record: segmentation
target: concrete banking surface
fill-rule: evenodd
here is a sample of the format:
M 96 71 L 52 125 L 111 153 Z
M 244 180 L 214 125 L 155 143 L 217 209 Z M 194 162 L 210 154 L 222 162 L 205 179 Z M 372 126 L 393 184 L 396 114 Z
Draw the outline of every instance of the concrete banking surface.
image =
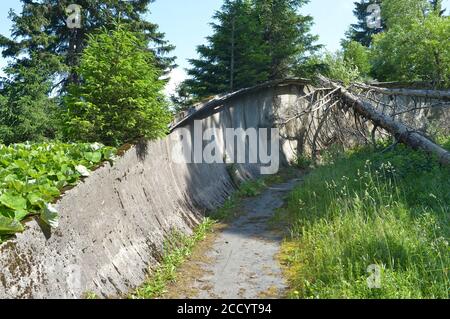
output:
M 150 269 L 157 267 L 162 257 L 165 238 L 175 230 L 190 234 L 206 213 L 220 206 L 236 188 L 226 164 L 200 164 L 178 163 L 172 158 L 174 146 L 178 143 L 180 128 L 194 132 L 194 124 L 191 119 L 175 130 L 166 139 L 142 143 L 130 149 L 112 167 L 108 164 L 92 173 L 90 177 L 68 192 L 56 204 L 60 217 L 60 227 L 53 230 L 44 229 L 35 219 L 27 223 L 25 232 L 0 245 L 0 298 L 81 298 L 88 293 L 94 293 L 101 297 L 119 297 L 130 292 L 143 283 Z M 303 92 L 303 85 L 291 84 L 279 93 L 278 86 L 270 86 L 248 91 L 223 101 L 197 118 L 203 129 L 212 128 L 219 142 L 223 144 L 225 128 L 272 128 L 277 103 L 282 100 L 287 103 Z M 257 178 L 261 165 L 249 163 L 235 166 L 239 179 Z M 284 164 L 289 160 L 288 150 L 284 148 L 279 152 Z

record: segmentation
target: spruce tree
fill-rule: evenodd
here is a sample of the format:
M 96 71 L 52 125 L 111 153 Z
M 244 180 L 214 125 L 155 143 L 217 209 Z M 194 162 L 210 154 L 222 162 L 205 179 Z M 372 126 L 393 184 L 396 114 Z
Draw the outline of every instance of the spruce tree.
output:
M 77 73 L 81 75 L 82 82 L 78 85 L 73 83 L 69 86 L 67 96 L 65 97 L 67 108 L 64 132 L 67 139 L 95 142 L 101 142 L 107 145 L 119 146 L 126 142 L 132 142 L 140 138 L 154 139 L 165 135 L 171 118 L 162 91 L 165 83 L 161 79 L 162 72 L 155 62 L 154 54 L 147 50 L 148 40 L 140 33 L 127 30 L 126 26 L 117 25 L 115 30 L 104 30 L 88 37 L 87 46 L 81 57 Z
M 221 93 L 229 92 L 270 80 L 282 78 L 293 74 L 299 64 L 303 63 L 309 53 L 313 52 L 320 47 L 313 44 L 317 37 L 311 35 L 310 30 L 312 23 L 312 18 L 298 13 L 299 9 L 308 1 L 302 0 L 225 0 L 223 7 L 214 15 L 213 34 L 207 38 L 208 43 L 197 48 L 199 58 L 190 60 L 193 67 L 187 71 L 190 78 L 184 82 L 182 88 L 198 99 Z
M 7 72 L 12 77 L 18 73 L 20 68 L 38 64 L 41 69 L 46 71 L 48 75 L 57 78 L 67 79 L 71 82 L 77 81 L 77 76 L 73 69 L 78 63 L 78 59 L 86 44 L 87 37 L 101 28 L 111 29 L 119 18 L 122 24 L 126 24 L 134 31 L 144 33 L 151 44 L 151 48 L 157 55 L 160 67 L 166 69 L 173 63 L 174 59 L 165 55 L 173 49 L 164 38 L 164 34 L 158 31 L 158 26 L 143 19 L 143 15 L 147 12 L 149 4 L 154 0 L 119 1 L 111 0 L 79 0 L 75 3 L 81 7 L 81 15 L 80 28 L 70 28 L 67 23 L 70 16 L 67 10 L 74 0 L 44 0 L 40 1 L 22 0 L 22 13 L 10 12 L 10 18 L 13 22 L 12 33 L 12 39 L 5 36 L 0 36 L 0 48 L 5 58 L 12 58 L 13 62 Z M 53 63 L 39 63 L 50 59 Z
M 263 39 L 265 46 L 265 55 L 268 56 L 270 62 L 268 71 L 270 80 L 279 79 L 291 75 L 293 70 L 305 62 L 308 55 L 318 50 L 320 46 L 314 44 L 319 38 L 310 33 L 313 22 L 313 17 L 306 15 L 299 14 L 300 9 L 310 1 L 304 0 L 254 0 L 256 13 L 263 32 Z
M 263 68 L 268 61 L 262 49 L 263 45 L 260 27 L 257 23 L 251 1 L 247 0 L 225 0 L 224 7 L 213 16 L 216 22 L 212 23 L 213 35 L 207 38 L 209 44 L 198 46 L 197 51 L 201 58 L 189 60 L 193 67 L 188 72 L 190 79 L 185 82 L 184 88 L 188 87 L 195 96 L 202 97 L 235 90 L 267 79 L 268 75 Z
M 56 122 L 50 115 L 55 113 L 49 111 L 50 106 L 62 103 L 58 96 L 64 96 L 70 84 L 81 84 L 81 79 L 76 71 L 88 38 L 103 30 L 112 30 L 118 20 L 132 31 L 143 35 L 149 50 L 154 55 L 157 68 L 168 71 L 173 65 L 175 59 L 168 55 L 173 48 L 164 38 L 164 34 L 158 31 L 158 26 L 145 20 L 144 16 L 153 0 L 118 1 L 114 0 L 42 0 L 38 1 L 22 0 L 22 11 L 18 13 L 11 11 L 9 16 L 12 21 L 12 37 L 0 36 L 0 50 L 5 58 L 10 59 L 10 64 L 5 69 L 6 77 L 0 80 L 0 141 L 10 143 L 54 137 Z M 70 11 L 66 11 L 74 2 L 81 7 L 81 19 L 79 27 L 71 28 L 67 22 L 71 22 Z
M 382 5 L 382 0 L 362 0 L 359 2 L 354 2 L 355 8 L 353 11 L 353 13 L 357 19 L 357 23 L 351 25 L 350 29 L 347 33 L 347 38 L 354 41 L 358 42 L 367 47 L 370 47 L 372 43 L 372 36 L 381 32 L 386 28 L 385 24 L 383 20 L 381 22 L 381 28 L 376 28 L 370 27 L 367 22 L 367 18 L 370 14 L 368 10 L 369 5 L 374 4 Z

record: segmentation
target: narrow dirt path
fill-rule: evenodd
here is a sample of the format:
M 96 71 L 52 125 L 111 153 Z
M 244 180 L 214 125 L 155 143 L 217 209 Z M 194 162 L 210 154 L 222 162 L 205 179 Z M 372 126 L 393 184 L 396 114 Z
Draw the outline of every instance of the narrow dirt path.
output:
M 301 179 L 297 178 L 285 183 L 270 187 L 257 197 L 245 199 L 242 204 L 243 214 L 211 238 L 207 239 L 181 269 L 177 283 L 170 287 L 166 298 L 200 298 L 204 299 L 241 298 L 247 299 L 256 298 L 282 298 L 287 287 L 282 275 L 281 267 L 276 259 L 283 237 L 283 231 L 278 227 L 274 227 L 271 221 L 277 209 L 283 206 L 284 196 L 288 194 Z

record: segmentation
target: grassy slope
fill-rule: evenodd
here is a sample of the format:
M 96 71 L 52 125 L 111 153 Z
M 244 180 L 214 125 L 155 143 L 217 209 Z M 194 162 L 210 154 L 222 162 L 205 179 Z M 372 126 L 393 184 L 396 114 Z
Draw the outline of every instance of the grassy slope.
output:
M 287 211 L 291 225 L 292 237 L 284 243 L 281 258 L 292 288 L 290 297 L 307 298 L 449 298 L 449 276 L 450 256 L 448 242 L 450 234 L 450 169 L 441 167 L 436 162 L 420 152 L 399 145 L 395 151 L 383 154 L 368 150 L 360 150 L 334 160 L 312 172 L 302 185 L 292 193 L 288 202 Z M 381 266 L 381 289 L 370 289 L 367 284 L 368 266 L 373 264 Z M 443 142 L 450 149 L 450 138 Z

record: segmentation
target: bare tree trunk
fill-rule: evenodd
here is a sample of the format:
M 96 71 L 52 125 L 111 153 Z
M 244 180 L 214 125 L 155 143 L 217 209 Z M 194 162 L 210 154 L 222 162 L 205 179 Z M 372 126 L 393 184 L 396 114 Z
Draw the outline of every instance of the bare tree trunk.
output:
M 446 165 L 450 165 L 450 152 L 438 145 L 416 131 L 412 130 L 402 123 L 395 120 L 391 117 L 383 114 L 375 109 L 371 104 L 357 97 L 344 88 L 324 77 L 318 77 L 323 81 L 329 84 L 334 88 L 340 88 L 339 94 L 347 105 L 353 108 L 354 111 L 360 115 L 372 121 L 373 124 L 384 129 L 390 133 L 399 141 L 410 146 L 410 147 L 423 150 L 428 154 L 436 156 L 441 164 Z
M 230 91 L 231 93 L 234 89 L 234 85 L 235 61 L 235 31 L 236 33 L 235 26 L 235 17 L 233 17 L 232 20 L 232 26 L 231 45 L 231 52 L 230 71 Z
M 425 98 L 438 99 L 445 101 L 450 101 L 450 90 L 430 90 L 408 89 L 391 89 L 372 86 L 360 84 L 354 84 L 354 86 L 389 95 L 412 96 Z

